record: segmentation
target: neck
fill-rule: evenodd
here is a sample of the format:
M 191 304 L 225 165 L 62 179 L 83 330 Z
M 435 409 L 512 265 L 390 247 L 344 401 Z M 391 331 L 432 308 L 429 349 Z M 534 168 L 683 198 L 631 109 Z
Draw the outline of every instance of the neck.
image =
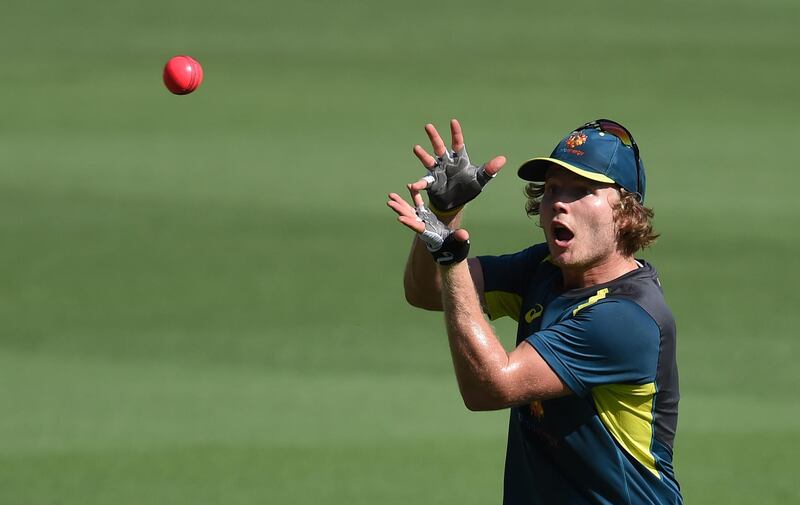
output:
M 572 268 L 566 267 L 561 267 L 563 280 L 565 289 L 579 289 L 609 282 L 639 267 L 633 257 L 629 257 L 618 255 L 613 255 L 593 265 Z

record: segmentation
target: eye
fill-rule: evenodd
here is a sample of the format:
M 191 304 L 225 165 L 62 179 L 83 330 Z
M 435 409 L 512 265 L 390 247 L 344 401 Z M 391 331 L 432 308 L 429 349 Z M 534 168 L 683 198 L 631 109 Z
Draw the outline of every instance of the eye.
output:
M 584 189 L 584 194 L 587 195 L 596 195 L 598 190 L 600 189 L 598 186 L 594 185 L 586 185 Z

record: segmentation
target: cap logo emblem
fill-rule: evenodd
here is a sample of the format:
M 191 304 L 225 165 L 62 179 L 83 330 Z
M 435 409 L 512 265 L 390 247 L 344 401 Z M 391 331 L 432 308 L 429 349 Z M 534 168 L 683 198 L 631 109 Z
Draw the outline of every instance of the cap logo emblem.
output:
M 566 142 L 566 146 L 570 149 L 574 149 L 574 148 L 582 145 L 587 141 L 587 137 L 585 134 L 577 132 L 573 132 L 569 137 Z
M 575 148 L 584 144 L 588 139 L 586 135 L 578 131 L 573 131 L 569 136 L 565 142 L 565 148 L 562 150 L 576 156 L 583 156 L 585 152 Z

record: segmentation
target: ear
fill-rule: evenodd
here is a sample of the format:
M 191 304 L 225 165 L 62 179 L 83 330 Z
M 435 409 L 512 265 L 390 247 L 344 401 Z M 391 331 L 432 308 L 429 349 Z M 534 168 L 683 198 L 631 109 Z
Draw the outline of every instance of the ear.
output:
M 616 185 L 610 186 L 615 191 L 609 194 L 608 202 L 615 214 L 615 220 L 617 212 L 625 210 L 626 202 L 625 196 L 629 193 L 624 189 Z M 615 194 L 615 197 L 610 195 Z

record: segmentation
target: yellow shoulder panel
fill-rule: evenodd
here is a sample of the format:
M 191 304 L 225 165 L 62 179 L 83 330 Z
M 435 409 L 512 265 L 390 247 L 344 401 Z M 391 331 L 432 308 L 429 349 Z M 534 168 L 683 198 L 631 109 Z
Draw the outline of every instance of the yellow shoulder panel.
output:
M 653 435 L 653 416 L 652 411 L 654 398 L 656 390 L 654 382 L 642 385 L 636 385 L 616 384 L 596 387 L 592 389 L 592 394 L 596 408 L 604 425 L 621 446 L 638 461 L 657 477 L 661 477 L 655 466 L 655 458 L 650 449 Z
M 486 309 L 487 313 L 492 320 L 505 316 L 510 317 L 518 322 L 522 301 L 522 297 L 514 293 L 502 291 L 490 291 L 484 293 L 486 304 Z

